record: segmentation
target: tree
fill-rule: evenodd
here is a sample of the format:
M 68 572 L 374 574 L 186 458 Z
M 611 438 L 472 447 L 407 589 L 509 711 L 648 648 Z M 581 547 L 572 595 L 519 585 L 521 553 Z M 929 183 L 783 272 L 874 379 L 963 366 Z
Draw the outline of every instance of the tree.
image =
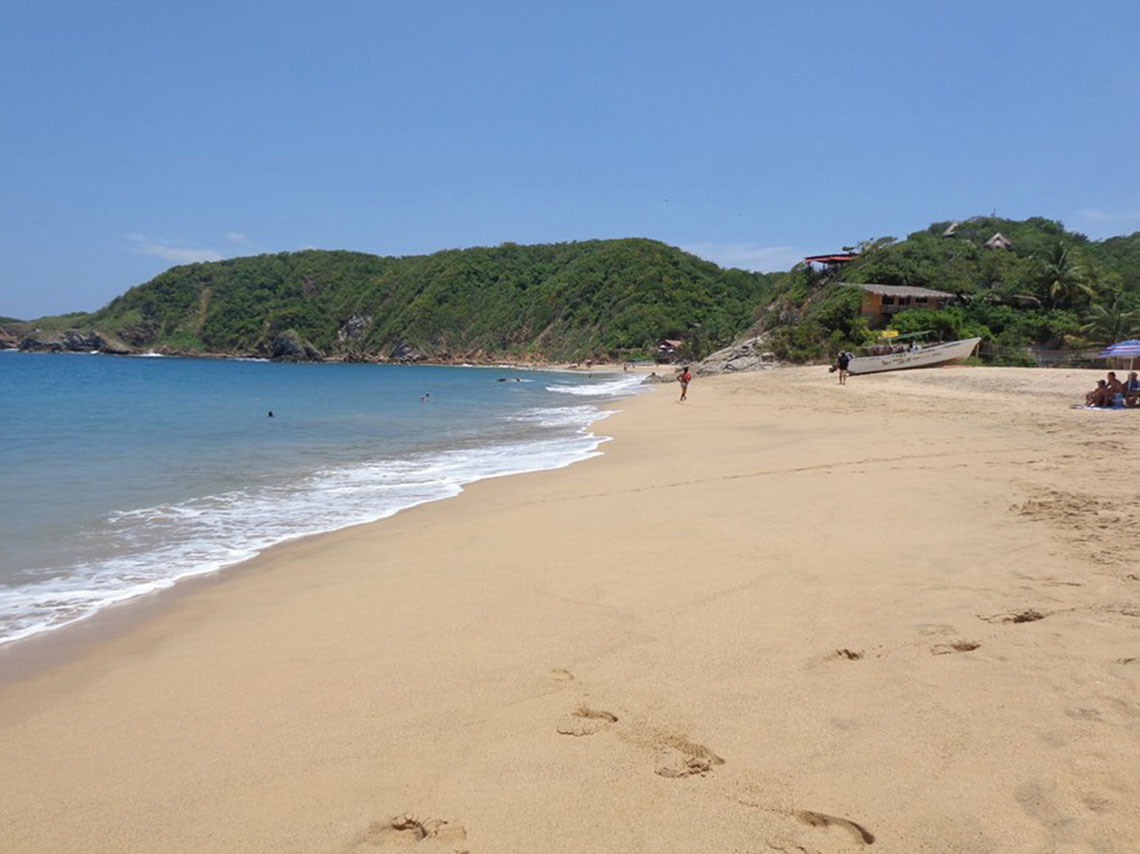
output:
M 1114 292 L 1109 299 L 1092 305 L 1080 330 L 1095 340 L 1109 344 L 1132 337 L 1140 333 L 1140 312 L 1135 303 L 1120 292 Z
M 1095 292 L 1087 282 L 1084 268 L 1079 265 L 1069 246 L 1062 241 L 1057 241 L 1046 256 L 1037 256 L 1040 266 L 1039 287 L 1053 308 L 1071 307 L 1082 296 L 1090 300 L 1095 296 Z

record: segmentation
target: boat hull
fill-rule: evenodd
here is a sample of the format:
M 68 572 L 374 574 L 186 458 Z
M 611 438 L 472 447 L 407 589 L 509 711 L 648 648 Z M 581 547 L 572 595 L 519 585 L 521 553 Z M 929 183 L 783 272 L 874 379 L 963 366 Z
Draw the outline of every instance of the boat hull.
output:
M 980 336 L 933 346 L 913 352 L 896 353 L 879 356 L 858 357 L 850 361 L 849 370 L 850 374 L 866 374 L 887 371 L 934 367 L 964 360 L 971 355 L 981 341 Z

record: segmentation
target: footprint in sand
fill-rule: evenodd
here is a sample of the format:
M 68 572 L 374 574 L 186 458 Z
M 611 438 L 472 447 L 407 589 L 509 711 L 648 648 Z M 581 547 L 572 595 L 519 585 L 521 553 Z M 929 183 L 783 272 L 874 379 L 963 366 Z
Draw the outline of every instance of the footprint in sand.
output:
M 557 724 L 556 729 L 559 734 L 581 737 L 595 734 L 610 725 L 618 721 L 617 716 L 607 711 L 591 709 L 584 701 L 573 712 L 566 716 Z
M 575 680 L 573 673 L 566 669 L 562 668 L 555 668 L 550 671 L 550 676 L 554 681 L 563 682 L 570 682 Z
M 1070 717 L 1078 720 L 1097 721 L 1103 720 L 1103 714 L 1099 709 L 1086 707 L 1066 709 L 1065 714 Z
M 863 658 L 864 652 L 860 650 L 854 650 L 847 648 L 840 648 L 835 651 L 836 657 L 848 660 L 859 660 Z
M 942 643 L 936 644 L 931 647 L 931 653 L 935 655 L 951 654 L 957 652 L 969 652 L 980 648 L 981 644 L 973 641 L 956 641 L 949 643 Z
M 875 837 L 871 832 L 861 825 L 849 819 L 807 810 L 796 810 L 791 814 L 797 819 L 806 825 L 823 828 L 835 827 L 847 831 L 859 844 L 870 845 L 875 842 Z
M 1003 618 L 1002 622 L 1006 622 L 1018 624 L 1038 621 L 1043 619 L 1047 615 L 1034 609 L 1026 609 L 1026 610 L 1010 614 Z
M 978 615 L 979 619 L 991 623 L 1010 623 L 1017 624 L 1033 622 L 1043 619 L 1048 615 L 1034 609 L 1027 609 L 1017 612 L 1009 612 L 988 616 L 984 616 Z
M 679 736 L 666 736 L 658 741 L 658 759 L 655 774 L 668 778 L 681 778 L 693 776 L 704 776 L 715 766 L 723 765 L 726 761 L 704 746 Z
M 834 828 L 846 832 L 858 846 L 868 846 L 875 843 L 875 837 L 867 828 L 856 822 L 846 818 L 808 810 L 787 810 L 766 808 L 772 812 L 776 812 L 793 818 L 802 824 L 815 828 L 828 829 Z M 770 850 L 784 854 L 823 854 L 822 850 L 804 841 L 800 832 L 794 832 L 765 840 L 767 846 Z M 850 850 L 846 845 L 843 850 Z
M 466 832 L 463 826 L 440 819 L 420 819 L 412 814 L 405 814 L 380 822 L 374 822 L 370 827 L 364 841 L 370 846 L 393 851 L 413 849 L 420 854 L 470 854 L 465 842 Z
M 824 854 L 819 849 L 812 847 L 807 847 L 794 840 L 783 838 L 775 838 L 765 840 L 765 844 L 770 851 L 780 854 Z
M 713 767 L 724 764 L 725 760 L 705 746 L 681 736 L 657 733 L 648 737 L 631 736 L 634 742 L 651 745 L 657 750 L 656 775 L 669 778 L 678 778 L 706 775 Z M 593 735 L 617 723 L 619 718 L 611 712 L 590 707 L 584 699 L 575 710 L 561 719 L 555 727 L 559 734 L 577 737 Z

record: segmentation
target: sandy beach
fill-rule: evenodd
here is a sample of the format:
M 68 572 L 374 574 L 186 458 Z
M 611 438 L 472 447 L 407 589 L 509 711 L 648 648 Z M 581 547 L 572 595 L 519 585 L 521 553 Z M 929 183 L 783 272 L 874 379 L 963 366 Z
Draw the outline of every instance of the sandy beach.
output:
M 1094 372 L 955 368 L 852 378 L 846 388 L 819 367 L 695 380 L 685 405 L 671 384 L 629 401 L 597 430 L 613 437 L 601 457 L 560 470 L 479 482 L 457 498 L 418 507 L 384 521 L 280 547 L 212 583 L 195 586 L 63 661 L 0 687 L 0 852 L 22 852 L 550 852 L 1134 852 L 1140 849 L 1140 574 L 1134 565 L 1140 412 L 1070 410 L 1099 374 Z

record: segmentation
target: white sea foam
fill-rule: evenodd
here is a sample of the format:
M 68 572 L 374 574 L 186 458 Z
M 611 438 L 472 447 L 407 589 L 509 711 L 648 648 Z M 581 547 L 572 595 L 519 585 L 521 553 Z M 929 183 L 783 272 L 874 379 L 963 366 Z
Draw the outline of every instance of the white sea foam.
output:
M 325 469 L 288 486 L 234 491 L 175 504 L 166 504 L 110 514 L 104 536 L 118 556 L 67 567 L 47 567 L 25 573 L 33 581 L 0 592 L 0 645 L 81 620 L 111 604 L 172 586 L 180 579 L 214 572 L 254 556 L 269 546 L 295 538 L 382 519 L 416 505 L 457 495 L 472 481 L 523 472 L 560 468 L 599 454 L 598 446 L 607 439 L 590 433 L 585 425 L 602 415 L 592 407 L 568 407 L 534 411 L 520 419 L 547 426 L 578 426 L 576 433 L 521 442 L 414 455 L 407 458 Z
M 559 384 L 546 386 L 547 391 L 580 396 L 613 397 L 624 396 L 636 392 L 645 379 L 642 375 L 624 375 L 618 379 L 597 383 L 570 385 Z
M 174 585 L 179 579 L 211 573 L 255 556 L 276 543 L 389 517 L 403 509 L 457 495 L 472 481 L 530 471 L 560 468 L 600 454 L 599 445 L 607 439 L 590 433 L 590 423 L 613 413 L 601 411 L 595 404 L 640 392 L 641 375 L 627 375 L 592 383 L 550 385 L 548 390 L 573 396 L 562 406 L 540 406 L 503 417 L 504 435 L 523 437 L 480 446 L 418 453 L 402 457 L 324 468 L 289 484 L 250 486 L 200 498 L 112 513 L 104 518 L 92 540 L 98 559 L 22 571 L 18 585 L 0 586 L 0 644 L 48 631 L 88 617 L 106 606 Z
M 576 427 L 583 428 L 595 421 L 608 417 L 614 413 L 610 411 L 599 410 L 591 406 L 571 406 L 569 407 L 542 407 L 525 411 L 517 415 L 509 416 L 508 420 L 518 422 L 534 424 L 545 427 Z

